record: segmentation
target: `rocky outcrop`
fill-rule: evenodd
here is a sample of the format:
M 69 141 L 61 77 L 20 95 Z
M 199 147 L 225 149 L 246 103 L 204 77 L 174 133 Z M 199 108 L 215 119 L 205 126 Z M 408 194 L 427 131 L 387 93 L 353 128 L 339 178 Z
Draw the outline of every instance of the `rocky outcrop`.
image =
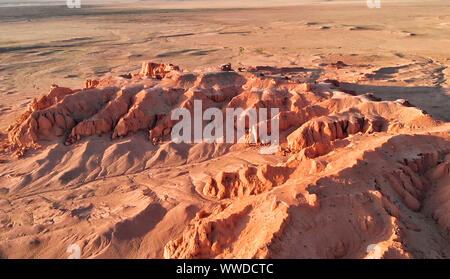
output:
M 391 173 L 386 173 L 385 177 L 396 193 L 400 196 L 403 203 L 410 209 L 414 211 L 420 211 L 422 207 L 422 201 L 425 197 L 426 191 L 430 188 L 432 183 L 424 176 L 425 172 L 434 167 L 438 164 L 439 152 L 433 153 L 426 153 L 414 159 L 405 159 L 404 163 L 399 163 L 401 167 Z
M 102 107 L 110 101 L 117 92 L 117 88 L 109 88 L 95 89 L 79 91 L 74 95 L 71 90 L 67 89 L 54 88 L 48 95 L 41 98 L 38 101 L 31 104 L 27 112 L 22 115 L 19 121 L 9 127 L 9 139 L 10 145 L 14 148 L 30 148 L 36 145 L 39 140 L 52 140 L 64 135 L 73 128 L 77 123 L 94 115 Z
M 259 198 L 253 205 L 248 203 L 239 203 L 231 207 L 219 206 L 213 210 L 208 212 L 201 212 L 194 218 L 180 237 L 169 242 L 165 245 L 163 255 L 165 259 L 176 258 L 188 259 L 197 258 L 264 258 L 268 256 L 268 249 L 267 244 L 281 235 L 282 231 L 289 219 L 287 212 L 289 206 L 279 201 L 273 196 Z M 267 222 L 268 218 L 272 221 Z
M 196 258 L 211 258 L 218 254 L 222 253 L 227 247 L 235 241 L 238 235 L 237 227 L 245 221 L 251 208 L 250 205 L 237 212 L 223 218 L 210 220 L 209 218 L 204 218 L 201 213 L 197 215 L 196 220 L 191 230 L 186 230 L 184 234 L 180 238 L 167 243 L 164 249 L 164 258 L 171 258 L 183 259 Z M 216 213 L 220 213 L 222 209 L 220 206 L 216 211 Z
M 88 80 L 83 91 L 54 86 L 50 93 L 34 101 L 23 115 L 8 129 L 9 147 L 23 150 L 37 146 L 39 140 L 53 140 L 64 135 L 66 144 L 72 144 L 86 136 L 110 133 L 112 139 L 128 136 L 140 130 L 148 131 L 150 140 L 156 143 L 166 140 L 176 122 L 170 119 L 171 112 L 177 108 L 186 108 L 193 113 L 193 102 L 200 99 L 203 103 L 203 111 L 212 107 L 220 108 L 224 113 L 229 108 L 240 108 L 244 109 L 279 108 L 279 131 L 292 133 L 287 136 L 288 148 L 292 151 L 298 151 L 318 143 L 326 143 L 358 133 L 372 133 L 387 130 L 387 117 L 400 115 L 389 127 L 390 131 L 402 129 L 411 123 L 432 122 L 431 118 L 415 108 L 406 106 L 400 102 L 378 102 L 364 96 L 354 96 L 318 86 L 313 87 L 307 83 L 299 83 L 283 78 L 259 76 L 249 72 L 239 73 L 231 71 L 191 74 L 180 71 L 179 67 L 169 64 L 144 62 L 140 73 L 125 78 L 121 76 L 112 76 L 99 80 Z M 290 68 L 257 67 L 254 70 L 285 74 Z M 271 123 L 267 120 L 268 132 L 271 132 Z M 402 119 L 411 114 L 411 119 Z M 250 128 L 246 120 L 246 130 Z M 290 69 L 295 72 L 302 69 Z M 412 110 L 407 113 L 403 110 Z
M 71 144 L 85 136 L 107 133 L 113 130 L 116 124 L 123 115 L 127 113 L 131 103 L 131 99 L 136 93 L 142 89 L 141 85 L 136 87 L 128 88 L 117 92 L 116 96 L 111 100 L 97 113 L 91 117 L 82 121 L 72 128 L 70 135 L 66 138 L 66 144 Z
M 318 143 L 324 144 L 337 139 L 342 139 L 357 133 L 367 133 L 380 132 L 385 129 L 385 121 L 380 117 L 367 118 L 359 114 L 344 114 L 346 115 L 326 116 L 310 120 L 287 137 L 289 150 L 298 151 Z
M 445 159 L 433 168 L 429 170 L 425 173 L 425 177 L 434 184 L 436 184 L 435 189 L 431 196 L 430 200 L 428 204 L 431 212 L 431 216 L 440 227 L 444 235 L 450 240 L 450 204 L 448 201 L 448 197 L 450 194 L 450 155 L 448 154 L 443 158 Z
M 164 64 L 148 62 L 144 62 L 142 65 L 141 73 L 140 71 L 139 76 L 144 77 L 151 77 L 157 79 L 162 79 L 164 78 L 175 71 L 180 71 L 180 67 L 170 64 Z
M 276 166 L 265 165 L 258 167 L 245 167 L 236 172 L 221 172 L 216 175 L 216 177 L 210 179 L 203 188 L 203 195 L 219 199 L 245 197 L 245 196 L 254 195 L 269 191 L 273 188 L 284 183 L 288 179 L 289 175 L 292 171 L 289 168 Z
M 98 80 L 94 80 L 88 79 L 87 81 L 86 79 L 85 85 L 85 89 L 91 89 L 97 87 L 99 85 L 99 81 Z

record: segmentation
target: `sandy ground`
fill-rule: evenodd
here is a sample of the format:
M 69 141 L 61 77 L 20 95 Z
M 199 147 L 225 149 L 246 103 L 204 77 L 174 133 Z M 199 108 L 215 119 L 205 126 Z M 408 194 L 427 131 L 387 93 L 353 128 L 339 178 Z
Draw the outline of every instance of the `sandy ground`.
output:
M 446 1 L 432 1 L 423 4 L 419 2 L 394 4 L 384 3 L 382 9 L 368 9 L 365 3 L 305 5 L 293 7 L 262 9 L 236 9 L 228 10 L 214 9 L 163 11 L 130 7 L 118 9 L 84 8 L 77 10 L 64 7 L 20 8 L 1 8 L 0 89 L 3 114 L 0 123 L 0 127 L 6 127 L 12 112 L 28 103 L 30 99 L 45 92 L 51 83 L 78 88 L 87 78 L 98 77 L 109 72 L 125 73 L 137 68 L 143 60 L 170 62 L 190 69 L 221 64 L 230 62 L 234 65 L 266 65 L 314 67 L 338 59 L 354 66 L 357 70 L 369 73 L 376 72 L 377 79 L 352 86 L 353 80 L 345 81 L 359 93 L 373 92 L 387 99 L 405 98 L 440 119 L 449 120 L 448 112 L 449 102 L 447 77 L 449 58 L 450 28 L 449 7 Z
M 201 194 L 206 181 L 222 170 L 236 172 L 242 165 L 261 166 L 267 164 L 289 167 L 290 156 L 259 156 L 253 149 L 221 147 L 178 147 L 169 142 L 155 148 L 144 131 L 112 143 L 105 135 L 93 136 L 67 148 L 62 140 L 42 141 L 42 149 L 32 150 L 21 160 L 3 154 L 0 170 L 0 257 L 16 258 L 49 257 L 65 258 L 67 245 L 78 243 L 83 249 L 83 257 L 126 257 L 130 258 L 193 257 L 366 257 L 366 241 L 378 242 L 386 257 L 419 257 L 436 258 L 449 257 L 447 204 L 436 193 L 448 197 L 448 173 L 438 168 L 448 167 L 444 158 L 449 151 L 448 122 L 450 118 L 450 51 L 450 6 L 446 0 L 438 1 L 382 1 L 381 9 L 369 9 L 364 1 L 303 3 L 291 7 L 292 1 L 267 1 L 257 6 L 251 1 L 245 6 L 223 1 L 208 5 L 203 1 L 104 5 L 70 9 L 64 6 L 0 7 L 0 127 L 3 131 L 22 114 L 33 99 L 47 93 L 51 84 L 82 89 L 86 79 L 112 78 L 117 75 L 138 72 L 142 61 L 172 63 L 195 74 L 217 70 L 218 65 L 231 63 L 234 68 L 261 65 L 296 68 L 303 67 L 301 72 L 286 71 L 303 82 L 322 84 L 328 79 L 339 81 L 339 90 L 361 95 L 368 93 L 387 101 L 405 99 L 418 108 L 414 115 L 422 110 L 441 122 L 414 127 L 409 130 L 385 131 L 378 136 L 359 135 L 334 147 L 339 151 L 319 155 L 319 159 L 295 164 L 296 174 L 275 191 L 244 200 L 217 200 Z M 367 227 L 350 241 L 344 238 L 350 233 L 340 225 L 330 225 L 318 233 L 320 223 L 337 217 L 323 209 L 315 220 L 301 221 L 306 216 L 315 216 L 316 205 L 305 189 L 314 184 L 321 203 L 351 215 L 345 195 L 333 196 L 332 189 L 360 183 L 374 187 L 359 170 L 370 172 L 365 160 L 395 173 L 398 162 L 410 157 L 408 152 L 436 154 L 441 159 L 425 167 L 443 175 L 424 174 L 434 189 L 423 196 L 422 211 L 410 213 L 411 202 L 393 202 L 403 216 L 378 216 L 380 208 L 392 208 L 384 199 L 395 199 L 381 180 L 385 176 L 373 174 L 383 191 L 373 208 L 364 206 L 369 190 L 358 196 L 356 187 L 342 192 L 356 195 L 355 222 L 361 222 Z M 200 236 L 206 221 L 233 236 L 218 243 L 226 248 L 205 248 L 199 243 L 200 252 L 187 249 L 195 230 Z M 284 222 L 288 216 L 292 222 L 290 226 L 270 220 L 266 235 L 257 235 L 254 246 L 238 250 L 249 240 L 245 236 L 255 233 L 256 224 L 275 217 Z M 285 190 L 303 196 L 310 208 L 306 210 L 286 196 Z M 319 247 L 328 234 L 337 232 L 336 241 L 325 248 Z M 391 115 L 398 115 L 400 125 L 413 125 L 408 115 L 391 111 Z M 393 232 L 398 227 L 409 230 L 399 243 Z M 392 147 L 398 150 L 393 159 L 378 158 Z M 316 168 L 314 175 L 302 172 L 302 168 Z M 331 65 L 341 60 L 347 65 L 339 69 Z M 206 220 L 198 217 L 201 209 L 208 211 Z M 267 210 L 267 216 L 258 215 L 257 210 Z M 308 235 L 297 239 L 298 230 Z M 280 241 L 276 236 L 280 230 L 284 233 Z M 366 113 L 377 115 L 376 108 Z M 268 250 L 253 250 L 266 245 Z M 230 232 L 229 226 L 238 228 Z

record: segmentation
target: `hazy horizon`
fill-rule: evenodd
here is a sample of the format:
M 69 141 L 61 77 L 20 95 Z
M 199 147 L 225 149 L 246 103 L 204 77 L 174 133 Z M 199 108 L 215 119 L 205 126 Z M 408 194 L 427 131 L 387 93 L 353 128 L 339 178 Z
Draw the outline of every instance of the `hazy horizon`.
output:
M 365 3 L 367 0 L 248 0 L 243 3 L 241 1 L 233 0 L 226 1 L 216 0 L 81 0 L 81 5 L 113 5 L 129 3 L 146 5 L 153 4 L 158 7 L 161 5 L 166 6 L 178 6 L 195 5 L 195 7 L 204 3 L 208 3 L 208 7 L 213 4 L 215 6 L 228 6 L 232 5 L 239 6 L 277 6 L 313 3 L 326 2 L 358 2 Z M 43 5 L 65 5 L 67 0 L 18 0 L 20 1 L 12 0 L 0 0 L 0 7 L 30 6 Z M 383 2 L 407 2 L 411 0 L 383 0 Z
M 354 3 L 361 2 L 361 4 L 365 6 L 366 0 L 248 0 L 244 2 L 236 0 L 220 1 L 222 0 L 80 0 L 82 5 L 110 5 L 133 4 L 139 4 L 143 6 L 154 5 L 155 8 L 197 8 L 201 7 L 210 8 L 235 6 L 240 7 L 275 6 L 281 6 L 302 4 L 327 2 L 340 3 L 352 2 Z M 49 5 L 65 5 L 68 0 L 0 0 L 0 7 L 36 6 Z M 413 0 L 381 0 L 382 3 L 399 3 L 418 2 Z M 209 6 L 204 6 L 207 2 Z M 437 1 L 428 1 L 432 3 Z
M 366 1 L 364 0 L 349 0 L 345 1 L 325 0 L 248 0 L 244 3 L 234 0 L 227 1 L 213 0 L 80 0 L 82 6 L 95 5 L 112 5 L 110 6 L 125 4 L 135 4 L 141 6 L 147 6 L 152 5 L 156 8 L 166 7 L 171 8 L 193 8 L 204 7 L 206 8 L 236 6 L 238 7 L 243 6 L 277 6 L 324 2 L 337 2 L 360 1 Z M 21 0 L 17 1 L 13 0 L 0 0 L 0 7 L 40 6 L 59 6 L 66 5 L 66 0 Z M 207 3 L 208 6 L 202 6 Z

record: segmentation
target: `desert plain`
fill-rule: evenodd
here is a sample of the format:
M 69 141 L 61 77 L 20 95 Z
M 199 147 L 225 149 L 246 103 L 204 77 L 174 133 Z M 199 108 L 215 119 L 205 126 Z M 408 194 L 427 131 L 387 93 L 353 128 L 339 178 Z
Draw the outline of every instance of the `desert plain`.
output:
M 382 1 L 380 8 L 369 8 L 365 1 L 208 1 L 121 1 L 82 3 L 82 7 L 71 9 L 64 5 L 0 6 L 0 121 L 1 137 L 0 170 L 0 258 L 68 258 L 78 246 L 81 258 L 450 258 L 450 252 L 450 4 L 446 1 Z M 176 108 L 192 109 L 193 100 L 202 100 L 205 108 L 279 108 L 280 147 L 272 154 L 260 154 L 262 144 L 244 143 L 174 143 L 170 136 L 174 124 L 169 115 Z

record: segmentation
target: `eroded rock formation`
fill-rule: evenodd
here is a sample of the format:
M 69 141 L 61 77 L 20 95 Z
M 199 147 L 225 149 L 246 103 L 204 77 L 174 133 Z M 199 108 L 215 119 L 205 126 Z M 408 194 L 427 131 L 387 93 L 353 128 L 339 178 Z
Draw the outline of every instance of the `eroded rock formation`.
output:
M 86 257 L 110 257 L 119 255 L 129 257 L 202 258 L 374 258 L 449 257 L 450 138 L 449 124 L 438 121 L 405 100 L 383 101 L 370 93 L 359 95 L 341 90 L 337 81 L 313 83 L 303 81 L 295 75 L 308 70 L 301 68 L 251 67 L 234 72 L 231 67 L 223 67 L 217 72 L 189 72 L 172 65 L 145 62 L 139 73 L 88 80 L 82 89 L 70 89 L 54 85 L 48 94 L 33 101 L 16 122 L 10 126 L 3 142 L 3 151 L 14 151 L 23 157 L 21 166 L 1 177 L 10 188 L 1 188 L 1 194 L 13 197 L 33 195 L 42 191 L 56 193 L 65 187 L 75 189 L 50 205 L 50 218 L 38 210 L 33 215 L 35 222 L 81 222 L 85 229 L 105 217 L 113 225 L 86 236 L 84 232 L 72 237 L 82 240 Z M 178 122 L 169 117 L 175 109 L 183 108 L 193 114 L 196 100 L 202 100 L 202 111 L 216 107 L 224 116 L 227 109 L 244 109 L 278 108 L 280 113 L 265 120 L 271 133 L 270 118 L 279 117 L 280 146 L 275 155 L 258 154 L 262 143 L 208 143 L 204 141 L 178 144 L 171 140 L 171 131 Z M 64 241 L 69 241 L 55 233 L 48 238 Z M 24 177 L 18 175 L 31 167 L 36 168 Z M 331 67 L 340 68 L 351 66 L 339 62 Z M 118 206 L 108 205 L 113 196 Z M 251 127 L 247 120 L 245 126 L 247 133 Z M 212 121 L 201 119 L 203 126 Z M 14 206 L 27 206 L 27 201 Z M 30 148 L 36 151 L 25 154 Z

